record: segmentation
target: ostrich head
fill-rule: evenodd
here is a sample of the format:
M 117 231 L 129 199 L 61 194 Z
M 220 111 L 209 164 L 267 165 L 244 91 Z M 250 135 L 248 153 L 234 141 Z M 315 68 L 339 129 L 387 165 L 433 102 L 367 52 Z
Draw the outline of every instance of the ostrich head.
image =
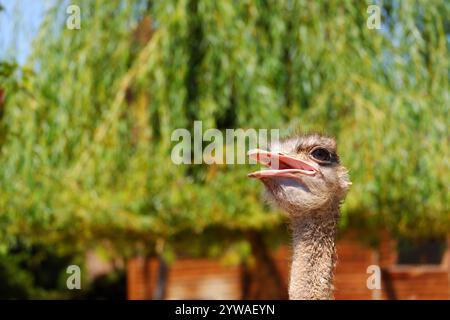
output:
M 300 217 L 305 215 L 326 212 L 333 212 L 332 208 L 338 207 L 344 198 L 350 182 L 348 176 L 347 171 L 340 163 L 334 138 L 315 134 L 291 136 L 290 137 L 270 146 L 270 150 L 266 151 L 258 149 L 249 151 L 249 156 L 270 169 L 250 173 L 249 177 L 258 178 L 264 183 L 269 197 L 279 206 L 293 217 Z

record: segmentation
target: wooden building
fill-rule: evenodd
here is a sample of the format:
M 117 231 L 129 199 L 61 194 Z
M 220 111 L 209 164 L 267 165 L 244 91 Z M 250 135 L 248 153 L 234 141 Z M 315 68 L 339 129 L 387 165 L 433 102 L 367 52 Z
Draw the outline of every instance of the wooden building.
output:
M 335 299 L 450 299 L 450 259 L 449 246 L 445 241 L 423 248 L 422 252 L 407 251 L 399 253 L 399 243 L 386 236 L 382 237 L 379 247 L 375 249 L 363 245 L 349 235 L 337 243 L 338 261 L 335 274 Z M 166 299 L 243 299 L 245 287 L 245 268 L 241 266 L 226 266 L 215 260 L 207 259 L 188 259 L 184 258 L 177 260 L 167 268 L 167 275 L 164 287 L 164 294 L 159 297 Z M 128 299 L 150 299 L 155 298 L 159 271 L 159 262 L 154 259 L 135 258 L 128 262 L 127 275 L 127 289 Z M 272 255 L 277 271 L 287 290 L 290 254 L 288 246 L 282 246 Z M 378 265 L 381 276 L 381 289 L 368 289 L 367 281 Z M 282 299 L 288 297 L 284 295 Z

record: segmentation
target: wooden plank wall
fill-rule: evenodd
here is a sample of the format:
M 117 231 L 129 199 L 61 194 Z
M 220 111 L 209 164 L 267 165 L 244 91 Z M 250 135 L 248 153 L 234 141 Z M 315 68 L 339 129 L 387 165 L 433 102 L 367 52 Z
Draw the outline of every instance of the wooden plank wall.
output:
M 450 289 L 448 252 L 441 266 L 396 266 L 395 242 L 387 238 L 382 242 L 378 250 L 373 250 L 348 237 L 339 241 L 337 245 L 338 261 L 335 274 L 335 296 L 336 300 L 355 299 L 450 299 Z M 242 277 L 243 271 L 240 266 L 226 266 L 215 260 L 207 259 L 178 259 L 169 268 L 165 299 L 242 299 Z M 128 299 L 151 299 L 157 277 L 158 263 L 151 259 L 136 258 L 129 261 L 128 266 Z M 290 258 L 290 250 L 286 245 L 276 251 L 273 255 L 277 268 L 284 282 L 288 283 Z M 366 269 L 370 265 L 380 265 L 382 272 L 382 290 L 368 290 L 366 283 L 369 276 Z
M 413 267 L 400 267 L 394 266 L 383 270 L 383 299 L 398 300 L 434 300 L 438 299 L 442 300 L 446 300 L 450 299 L 450 291 L 449 276 L 448 272 L 437 266 Z
M 167 299 L 239 299 L 241 294 L 241 275 L 239 266 L 225 266 L 217 261 L 205 259 L 184 259 L 173 265 L 168 277 L 168 282 Z
M 372 291 L 367 288 L 366 282 L 369 275 L 367 273 L 367 268 L 369 265 L 376 264 L 375 255 L 374 251 L 355 241 L 346 239 L 338 242 L 337 249 L 338 261 L 336 267 L 334 283 L 334 294 L 336 300 L 359 299 L 372 299 Z

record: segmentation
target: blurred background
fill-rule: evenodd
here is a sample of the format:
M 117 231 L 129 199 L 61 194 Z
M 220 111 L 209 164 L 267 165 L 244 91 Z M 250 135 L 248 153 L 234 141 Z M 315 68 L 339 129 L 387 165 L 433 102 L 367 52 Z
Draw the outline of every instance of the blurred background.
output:
M 0 299 L 286 299 L 289 258 L 289 230 L 282 214 L 262 201 L 262 186 L 245 176 L 253 168 L 249 165 L 174 165 L 170 159 L 173 129 L 182 128 L 192 130 L 194 121 L 203 120 L 203 128 L 280 129 L 283 134 L 298 130 L 322 131 L 336 136 L 343 164 L 349 169 L 353 184 L 341 211 L 335 289 L 336 299 L 450 299 L 449 130 L 450 80 L 450 2 L 443 0 L 327 1 L 287 0 L 221 1 L 199 0 L 42 1 L 0 0 Z M 81 267 L 81 290 L 67 289 L 68 265 Z M 381 267 L 381 289 L 371 290 L 366 284 L 370 264 Z M 370 28 L 368 6 L 376 5 L 381 15 L 380 28 Z M 79 6 L 80 29 L 69 28 L 66 21 L 74 15 L 68 5 Z

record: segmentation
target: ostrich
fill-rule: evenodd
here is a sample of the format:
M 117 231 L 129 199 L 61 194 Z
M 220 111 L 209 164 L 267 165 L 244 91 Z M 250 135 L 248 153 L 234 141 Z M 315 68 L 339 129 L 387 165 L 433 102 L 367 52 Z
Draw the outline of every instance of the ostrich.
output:
M 289 293 L 289 299 L 333 299 L 333 271 L 336 260 L 335 238 L 340 204 L 345 197 L 348 188 L 351 183 L 346 170 L 340 163 L 336 150 L 336 142 L 333 138 L 316 134 L 310 134 L 291 137 L 270 146 L 270 152 L 257 149 L 248 152 L 249 157 L 270 168 L 265 170 L 249 173 L 249 177 L 260 179 L 264 184 L 269 198 L 289 215 L 293 238 L 293 254 L 290 274 Z

